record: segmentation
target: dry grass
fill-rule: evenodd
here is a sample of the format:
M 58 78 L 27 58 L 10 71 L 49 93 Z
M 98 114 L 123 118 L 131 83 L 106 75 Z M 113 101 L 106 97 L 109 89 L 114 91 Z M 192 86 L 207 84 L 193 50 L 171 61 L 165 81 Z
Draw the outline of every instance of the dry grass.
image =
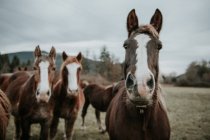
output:
M 166 87 L 168 88 L 164 88 L 166 93 L 167 93 L 166 97 L 166 101 L 169 112 L 169 117 L 171 125 L 172 132 L 171 139 L 176 140 L 209 140 L 210 138 L 210 88 L 188 88 L 170 87 Z
M 168 87 L 164 87 L 166 101 L 169 112 L 169 117 L 171 125 L 172 130 L 171 139 L 174 140 L 210 140 L 210 88 L 188 88 Z M 74 140 L 108 140 L 108 134 L 100 134 L 97 128 L 96 119 L 95 121 L 94 109 L 90 108 L 87 115 L 86 120 L 86 130 L 80 130 L 81 122 L 81 118 L 79 113 L 79 115 L 76 123 L 75 128 Z M 13 136 L 14 132 L 14 126 L 11 118 L 9 126 L 7 132 L 7 140 L 11 140 Z M 39 125 L 33 125 L 32 130 L 32 140 L 38 139 Z M 57 140 L 61 140 L 63 135 L 63 121 L 62 119 L 59 125 L 59 129 L 56 138 Z M 104 121 L 105 113 L 103 113 L 102 116 L 103 125 Z M 128 132 L 129 134 L 129 129 Z

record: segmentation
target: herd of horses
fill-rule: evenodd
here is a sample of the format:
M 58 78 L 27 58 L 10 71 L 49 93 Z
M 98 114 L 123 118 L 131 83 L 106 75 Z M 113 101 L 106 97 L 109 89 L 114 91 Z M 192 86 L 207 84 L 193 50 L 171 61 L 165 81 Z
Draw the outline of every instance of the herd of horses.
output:
M 68 140 L 72 139 L 74 126 L 76 119 L 81 108 L 82 127 L 84 127 L 86 113 L 90 103 L 95 109 L 95 114 L 100 132 L 108 132 L 110 140 L 170 140 L 170 126 L 167 114 L 167 110 L 165 104 L 158 81 L 159 71 L 159 50 L 163 47 L 159 37 L 162 26 L 162 13 L 157 9 L 151 19 L 149 24 L 139 26 L 139 21 L 134 9 L 128 14 L 127 21 L 127 25 L 128 37 L 125 41 L 123 46 L 125 49 L 124 72 L 124 79 L 106 87 L 104 87 L 94 83 L 90 84 L 82 82 L 80 77 L 82 69 L 82 54 L 80 53 L 76 56 L 70 56 L 64 51 L 62 55 L 63 62 L 60 69 L 59 76 L 56 73 L 56 67 L 55 63 L 56 55 L 56 50 L 53 46 L 48 55 L 43 55 L 39 46 L 36 47 L 34 53 L 34 62 L 32 71 L 22 70 L 13 73 L 0 75 L 0 140 L 6 139 L 6 131 L 10 114 L 14 115 L 15 132 L 14 139 L 19 140 L 26 140 L 30 139 L 30 129 L 32 124 L 36 123 L 40 123 L 40 140 L 54 139 L 58 128 L 59 118 L 65 119 L 65 126 L 64 139 Z M 100 116 L 100 112 L 106 112 L 106 118 L 105 120 L 106 128 L 102 127 Z

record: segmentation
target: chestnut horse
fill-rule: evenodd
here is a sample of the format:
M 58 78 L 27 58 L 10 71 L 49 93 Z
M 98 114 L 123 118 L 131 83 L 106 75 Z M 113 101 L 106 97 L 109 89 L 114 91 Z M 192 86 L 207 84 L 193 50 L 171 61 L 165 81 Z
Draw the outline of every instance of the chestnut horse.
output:
M 53 81 L 55 73 L 55 62 L 56 52 L 54 47 L 52 47 L 50 52 L 48 56 L 46 55 L 42 55 L 39 46 L 37 46 L 34 53 L 35 54 L 34 67 L 34 71 L 32 75 L 24 75 L 19 77 L 12 82 L 9 86 L 16 85 L 17 87 L 13 86 L 13 88 L 8 89 L 8 96 L 12 104 L 12 113 L 15 117 L 16 133 L 16 139 L 19 139 L 21 133 L 21 140 L 28 140 L 29 138 L 30 128 L 31 124 L 35 123 L 39 123 L 41 126 L 40 136 L 40 140 L 47 140 L 49 133 L 49 127 L 52 119 L 53 113 L 53 105 L 54 101 L 50 98 L 53 93 Z M 20 129 L 21 125 L 22 134 Z
M 56 84 L 54 87 L 54 93 L 55 103 L 54 114 L 50 130 L 50 138 L 52 139 L 54 138 L 56 134 L 59 121 L 59 118 L 63 118 L 65 121 L 65 139 L 72 139 L 73 131 L 73 127 L 78 114 L 79 109 L 83 106 L 84 102 L 84 97 L 83 92 L 80 86 L 80 73 L 82 68 L 81 63 L 82 58 L 82 54 L 80 53 L 76 56 L 68 56 L 64 51 L 62 54 L 63 61 L 60 72 L 61 78 Z
M 4 73 L 0 75 L 0 89 L 4 92 L 6 92 L 7 88 L 9 84 L 9 80 L 12 74 L 13 73 Z
M 162 46 L 161 42 L 158 36 L 161 29 L 162 23 L 162 16 L 161 12 L 157 9 L 151 20 L 149 25 L 139 26 L 138 23 L 138 19 L 135 13 L 134 8 L 129 14 L 127 20 L 128 39 L 124 42 L 124 48 L 126 49 L 125 60 L 124 74 L 125 78 L 124 84 L 120 87 L 118 92 L 111 102 L 108 108 L 106 116 L 106 126 L 109 136 L 110 140 L 170 140 L 170 126 L 165 105 L 161 93 L 158 82 L 159 68 L 158 59 L 159 61 L 159 51 Z
M 9 121 L 9 115 L 10 107 L 10 103 L 7 97 L 4 92 L 0 89 L 0 140 L 5 140 L 6 138 L 6 129 L 8 125 Z
M 81 117 L 82 115 L 82 127 L 84 127 L 85 119 L 86 113 L 87 115 L 87 110 L 90 104 L 95 108 L 95 114 L 98 126 L 100 132 L 105 132 L 105 128 L 104 130 L 101 123 L 100 114 L 100 112 L 106 112 L 107 109 L 112 99 L 115 95 L 115 93 L 117 93 L 116 89 L 119 89 L 115 86 L 120 86 L 116 83 L 117 84 L 113 84 L 106 87 L 103 87 L 99 85 L 95 84 L 91 84 L 86 86 L 83 93 L 84 93 L 85 99 L 85 103 L 83 107 Z
M 10 84 L 11 81 L 19 75 L 22 75 L 20 74 L 16 75 L 16 77 L 13 76 L 12 78 L 12 76 L 13 74 L 18 73 L 22 73 L 22 71 L 27 71 L 27 69 L 25 66 L 24 68 L 18 67 L 18 71 L 13 73 L 4 73 L 0 75 L 0 89 L 4 92 L 6 92 L 7 89 L 9 84 Z

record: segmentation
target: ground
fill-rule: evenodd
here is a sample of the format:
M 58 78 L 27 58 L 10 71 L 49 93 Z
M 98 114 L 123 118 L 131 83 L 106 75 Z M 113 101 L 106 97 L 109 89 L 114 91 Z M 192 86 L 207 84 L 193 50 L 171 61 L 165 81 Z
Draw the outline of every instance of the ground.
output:
M 210 140 L 210 88 L 186 88 L 163 86 L 163 90 L 168 110 L 171 127 L 172 130 L 171 135 L 171 140 Z M 74 135 L 73 140 L 108 140 L 108 134 L 100 134 L 98 130 L 96 122 L 93 108 L 91 107 L 88 111 L 86 119 L 86 129 L 81 131 L 81 118 L 79 114 L 75 127 Z M 7 140 L 12 140 L 14 132 L 13 118 L 11 117 L 9 126 L 7 132 Z M 62 140 L 63 132 L 64 128 L 63 121 L 61 119 L 58 132 L 56 136 L 56 140 Z M 39 133 L 39 125 L 33 125 L 32 130 L 32 140 L 37 140 Z M 102 120 L 104 125 L 105 113 L 102 113 Z

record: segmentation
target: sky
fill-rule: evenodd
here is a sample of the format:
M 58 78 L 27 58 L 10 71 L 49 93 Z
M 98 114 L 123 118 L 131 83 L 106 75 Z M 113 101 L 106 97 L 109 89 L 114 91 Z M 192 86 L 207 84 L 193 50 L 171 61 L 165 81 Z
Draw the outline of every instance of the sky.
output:
M 111 55 L 123 63 L 125 52 L 123 45 L 125 39 L 126 41 L 127 35 L 126 23 L 128 13 L 133 9 L 135 9 L 140 24 L 148 24 L 157 7 L 162 12 L 163 18 L 163 24 L 159 39 L 163 42 L 163 47 L 160 53 L 160 71 L 164 74 L 168 74 L 174 72 L 178 75 L 184 73 L 189 64 L 193 61 L 210 60 L 210 19 L 209 15 L 210 11 L 210 0 L 204 0 L 200 1 L 196 0 L 160 0 L 162 1 L 153 0 L 70 0 L 0 0 L 0 51 L 2 54 L 6 53 L 24 51 L 34 51 L 35 47 L 39 44 L 41 49 L 49 52 L 51 47 L 54 46 L 59 54 L 65 51 L 69 54 L 75 55 L 81 51 L 83 55 L 92 58 L 98 58 L 101 50 L 103 46 L 106 46 Z

